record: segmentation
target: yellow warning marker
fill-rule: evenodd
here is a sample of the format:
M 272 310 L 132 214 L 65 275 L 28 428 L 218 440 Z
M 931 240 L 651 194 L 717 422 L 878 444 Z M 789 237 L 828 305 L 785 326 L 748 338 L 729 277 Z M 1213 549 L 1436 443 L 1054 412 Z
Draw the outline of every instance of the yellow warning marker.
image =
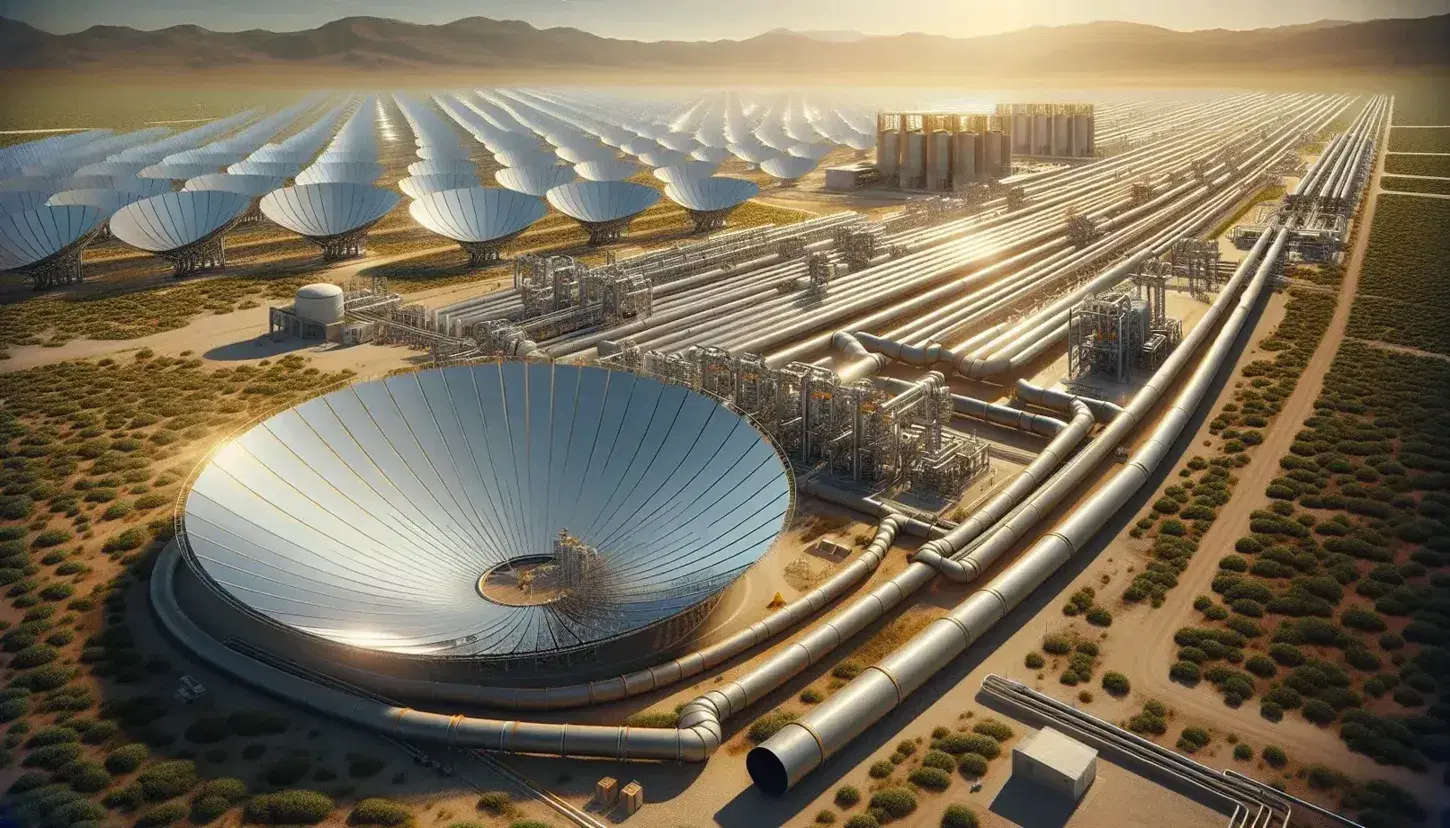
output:
M 785 601 L 779 592 L 776 592 L 766 608 L 771 609 L 777 609 L 786 605 Z

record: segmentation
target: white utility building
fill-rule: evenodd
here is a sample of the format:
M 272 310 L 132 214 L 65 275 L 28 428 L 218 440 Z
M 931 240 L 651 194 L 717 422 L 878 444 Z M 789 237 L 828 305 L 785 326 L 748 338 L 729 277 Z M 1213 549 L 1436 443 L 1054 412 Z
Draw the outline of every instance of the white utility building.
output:
M 1012 757 L 1012 772 L 1014 776 L 1020 775 L 1068 796 L 1074 801 L 1078 800 L 1092 783 L 1096 772 L 1097 751 L 1053 729 L 1045 727 L 1014 747 Z

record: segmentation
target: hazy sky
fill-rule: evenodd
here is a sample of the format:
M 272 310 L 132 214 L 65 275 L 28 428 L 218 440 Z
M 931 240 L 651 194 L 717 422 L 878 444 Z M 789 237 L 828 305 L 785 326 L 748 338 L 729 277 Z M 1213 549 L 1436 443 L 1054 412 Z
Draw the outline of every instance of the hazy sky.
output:
M 306 29 L 346 15 L 373 15 L 426 23 L 441 23 L 472 15 L 524 20 L 538 26 L 572 26 L 607 36 L 640 39 L 709 39 L 749 37 L 778 26 L 799 29 L 853 29 L 877 35 L 916 31 L 957 36 L 985 34 L 1035 25 L 1055 25 L 1102 20 L 1121 20 L 1153 24 L 1176 29 L 1229 28 L 1241 29 L 1335 19 L 1359 20 L 1382 17 L 1417 17 L 1450 12 L 1450 0 L 911 0 L 902 3 L 885 0 L 412 0 L 403 3 L 396 0 L 0 0 L 0 14 L 55 32 L 73 32 L 98 23 L 152 29 L 188 22 L 219 30 L 262 28 L 277 30 Z

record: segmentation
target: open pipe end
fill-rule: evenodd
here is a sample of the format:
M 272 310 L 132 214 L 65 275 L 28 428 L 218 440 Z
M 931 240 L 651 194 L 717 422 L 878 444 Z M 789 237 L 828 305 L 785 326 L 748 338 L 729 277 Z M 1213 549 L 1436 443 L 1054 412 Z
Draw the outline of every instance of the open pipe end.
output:
M 767 795 L 774 796 L 783 795 L 790 787 L 789 775 L 782 760 L 771 750 L 763 746 L 757 746 L 748 753 L 746 759 L 746 768 L 755 786 Z

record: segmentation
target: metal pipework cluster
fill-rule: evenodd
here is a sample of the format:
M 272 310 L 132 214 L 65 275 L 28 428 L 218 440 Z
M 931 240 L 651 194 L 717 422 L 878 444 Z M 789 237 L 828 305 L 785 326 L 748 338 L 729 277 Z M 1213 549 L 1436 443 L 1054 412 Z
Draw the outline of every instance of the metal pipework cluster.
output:
M 834 334 L 835 344 L 857 360 L 842 372 L 855 376 L 878 370 L 883 356 L 921 365 L 943 364 L 968 377 L 990 376 L 1014 370 L 1038 357 L 1065 335 L 1072 308 L 1087 295 L 1109 288 L 1134 274 L 1143 265 L 1181 245 L 1183 238 L 1208 225 L 1253 187 L 1257 170 L 1250 166 L 1248 174 L 1217 173 L 1211 184 L 1218 187 L 1240 178 L 1239 186 L 1222 192 L 1183 215 L 1184 206 L 1198 203 L 1199 192 L 1191 182 L 1173 189 L 1136 210 L 1156 210 L 1152 215 L 1102 238 L 1080 252 L 1069 251 L 1059 241 L 1057 252 L 1038 264 L 1024 269 L 1014 278 L 998 281 L 996 270 L 1004 269 L 1000 263 L 956 282 L 958 299 L 945 287 L 855 321 L 852 331 Z M 982 332 L 954 348 L 928 341 L 918 345 L 907 344 L 917 328 L 909 326 L 894 333 L 901 339 L 885 339 L 865 334 L 865 330 L 909 310 L 935 303 L 938 309 L 928 316 L 946 317 L 954 327 L 992 318 L 1042 286 L 1068 278 L 1127 238 L 1138 236 L 1168 220 L 1168 227 L 1157 231 L 1140 250 L 1008 327 Z M 1250 161 L 1268 165 L 1288 146 L 1296 132 L 1285 127 L 1257 152 Z M 1331 118 L 1335 108 L 1315 107 L 1310 117 Z M 852 338 L 875 356 L 865 358 L 849 344 Z M 991 286 L 962 295 L 961 288 L 985 282 Z M 803 349 L 800 345 L 778 354 L 794 356 Z
M 756 785 L 768 793 L 782 793 L 890 711 L 995 624 L 1085 544 L 1147 478 L 1164 456 L 1202 399 L 1274 269 L 1285 237 L 1281 230 L 1266 254 L 1261 243 L 1243 263 L 1200 323 L 1124 411 L 1053 482 L 1072 470 L 1092 468 L 1118 445 L 1155 404 L 1248 280 L 1248 286 L 1190 381 L 1124 469 L 1001 574 L 881 662 L 869 668 L 832 697 L 749 753 L 746 765 Z M 1046 493 L 1039 489 L 1015 512 L 1046 512 L 1035 505 Z M 1248 274 L 1259 263 L 1251 281 Z

